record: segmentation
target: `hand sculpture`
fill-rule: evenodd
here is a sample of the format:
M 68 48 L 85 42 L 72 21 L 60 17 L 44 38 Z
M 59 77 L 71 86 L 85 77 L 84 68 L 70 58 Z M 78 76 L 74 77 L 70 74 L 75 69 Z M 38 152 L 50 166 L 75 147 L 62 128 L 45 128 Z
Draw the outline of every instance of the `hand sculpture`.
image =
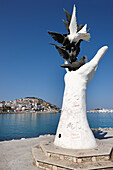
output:
M 92 80 L 96 71 L 99 62 L 109 47 L 105 46 L 100 49 L 92 60 L 79 68 L 79 69 L 75 71 L 71 71 L 71 72 L 66 69 L 67 72 L 65 76 L 65 88 L 63 100 L 62 111 L 61 116 L 58 127 L 57 132 L 55 139 L 54 144 L 61 147 L 71 149 L 86 149 L 93 148 L 97 146 L 95 139 L 87 121 L 86 108 L 86 92 L 88 83 Z

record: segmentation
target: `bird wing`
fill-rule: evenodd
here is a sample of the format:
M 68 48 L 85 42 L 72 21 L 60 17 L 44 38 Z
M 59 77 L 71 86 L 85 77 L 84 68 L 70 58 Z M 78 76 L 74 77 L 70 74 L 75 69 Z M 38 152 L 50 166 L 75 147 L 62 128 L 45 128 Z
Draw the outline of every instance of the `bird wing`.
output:
M 67 30 L 68 32 L 69 30 L 69 22 L 68 22 L 64 20 L 63 21 Z
M 59 53 L 63 58 L 67 60 L 68 58 L 69 60 L 69 53 L 65 50 L 61 48 L 56 45 L 55 46 L 57 49 Z
M 77 32 L 79 32 L 83 27 L 83 25 L 78 25 L 77 23 Z
M 77 27 L 76 14 L 76 8 L 74 4 L 73 11 L 71 21 L 69 26 L 70 34 L 75 34 L 77 31 Z
M 76 61 L 72 63 L 72 68 L 76 70 L 77 69 L 79 69 L 83 64 L 84 66 L 85 62 L 82 57 L 80 61 Z
M 71 14 L 64 9 L 63 9 L 65 13 L 67 21 L 70 23 L 71 19 Z
M 48 31 L 48 32 L 52 37 L 54 40 L 60 43 L 63 43 L 65 37 L 64 36 L 64 35 L 59 33 Z
M 87 32 L 88 34 L 91 28 L 89 28 Z
M 89 41 L 90 37 L 90 34 L 88 33 L 80 33 L 78 37 L 80 41 L 81 40 Z
M 64 46 L 53 44 L 55 43 L 48 43 L 51 45 L 57 46 L 63 48 L 64 48 Z
M 76 47 L 76 55 L 77 57 L 80 51 L 80 44 L 82 40 L 78 40 L 80 41 L 75 45 Z
M 86 33 L 87 24 L 83 25 L 85 26 L 77 33 Z

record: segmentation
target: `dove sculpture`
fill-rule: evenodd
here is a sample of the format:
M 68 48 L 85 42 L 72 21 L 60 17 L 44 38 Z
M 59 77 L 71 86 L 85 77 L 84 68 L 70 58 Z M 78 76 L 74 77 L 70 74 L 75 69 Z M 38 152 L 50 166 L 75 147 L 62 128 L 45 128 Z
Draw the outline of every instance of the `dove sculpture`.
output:
M 68 68 L 69 71 L 75 71 L 85 64 L 87 61 L 87 57 L 85 56 L 83 56 L 80 61 L 76 61 L 71 64 L 71 63 L 66 64 L 62 64 L 61 67 L 66 68 Z
M 81 40 L 89 41 L 90 37 L 90 35 L 91 34 L 87 33 L 86 28 L 87 28 L 87 24 L 86 24 L 81 28 L 83 29 L 80 29 L 77 33 L 77 28 L 76 13 L 76 8 L 74 4 L 73 11 L 70 24 L 69 27 L 69 33 L 70 31 L 69 35 L 67 35 L 68 40 L 69 38 L 70 43 L 75 42 L 77 43 L 80 39 Z
M 75 62 L 77 59 L 77 57 L 80 51 L 80 40 L 77 44 L 70 47 L 71 48 L 68 53 L 67 49 L 66 51 L 67 47 L 68 46 L 55 45 L 57 44 L 50 43 L 50 44 L 55 46 L 59 53 L 64 59 L 69 60 L 70 63 Z
M 71 32 L 69 31 L 69 27 L 71 20 L 71 14 L 67 11 L 64 9 L 63 9 L 65 13 L 67 21 L 66 22 L 63 18 L 63 21 L 68 32 Z M 77 23 L 77 32 L 83 28 L 83 25 L 78 25 Z

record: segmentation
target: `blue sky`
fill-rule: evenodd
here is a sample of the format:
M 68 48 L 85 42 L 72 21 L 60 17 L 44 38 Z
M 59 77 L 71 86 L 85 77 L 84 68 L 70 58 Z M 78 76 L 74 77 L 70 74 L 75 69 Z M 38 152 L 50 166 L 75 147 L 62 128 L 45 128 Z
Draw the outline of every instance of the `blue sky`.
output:
M 45 1 L 35 0 L 0 0 L 0 100 L 12 100 L 18 98 L 29 96 L 33 96 L 38 97 L 57 105 L 61 107 L 64 88 L 64 82 L 63 78 L 65 73 L 64 69 L 59 66 L 64 62 L 63 58 L 59 55 L 57 51 L 54 47 L 49 45 L 50 42 L 54 43 L 53 39 L 48 35 L 47 30 L 54 31 L 62 33 L 67 33 L 64 25 L 61 19 L 65 19 L 65 15 L 63 11 L 63 8 L 72 13 L 73 4 L 75 4 L 77 8 L 77 18 L 78 24 L 88 24 L 88 28 L 91 27 L 90 34 L 91 32 L 91 38 L 90 42 L 82 42 L 81 47 L 81 51 L 78 57 L 80 58 L 84 55 L 87 55 L 89 62 L 93 57 L 99 48 L 105 45 L 108 45 L 109 49 L 101 61 L 100 60 L 99 66 L 93 80 L 89 84 L 87 92 L 87 103 L 88 109 L 100 107 L 109 108 L 113 108 L 113 39 L 113 0 L 97 0 L 93 1 L 89 0 L 49 0 Z

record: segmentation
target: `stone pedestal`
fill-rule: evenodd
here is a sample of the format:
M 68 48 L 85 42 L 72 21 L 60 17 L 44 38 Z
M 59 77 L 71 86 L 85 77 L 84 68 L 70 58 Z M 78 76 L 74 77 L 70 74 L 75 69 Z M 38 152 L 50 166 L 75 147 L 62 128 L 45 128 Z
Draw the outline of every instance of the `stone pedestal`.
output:
M 88 169 L 97 170 L 101 169 L 104 170 L 104 169 L 107 170 L 113 169 L 113 158 L 112 160 L 113 151 L 112 146 L 113 148 L 113 140 L 111 135 L 109 136 L 109 131 L 107 137 L 107 138 L 99 140 L 98 139 L 96 140 L 98 145 L 97 148 L 82 150 L 74 149 L 65 149 L 54 145 L 53 140 L 54 142 L 54 136 L 51 136 L 45 140 L 41 141 L 40 145 L 37 145 L 32 148 L 32 153 L 34 160 L 35 163 L 37 167 L 47 170 L 47 169 L 52 170 L 81 170 L 79 169 L 86 170 L 90 170 Z M 97 134 L 99 133 L 98 131 Z M 107 132 L 102 132 L 105 133 Z
M 64 79 L 65 79 L 65 88 L 63 100 L 62 111 L 57 131 L 55 139 L 54 144 L 63 148 L 72 149 L 88 149 L 93 148 L 97 146 L 95 139 L 91 130 L 88 123 L 86 111 L 86 96 L 87 86 L 88 84 L 92 79 L 96 71 L 99 62 L 109 47 L 105 46 L 100 49 L 92 60 L 81 67 L 76 71 L 67 72 Z

